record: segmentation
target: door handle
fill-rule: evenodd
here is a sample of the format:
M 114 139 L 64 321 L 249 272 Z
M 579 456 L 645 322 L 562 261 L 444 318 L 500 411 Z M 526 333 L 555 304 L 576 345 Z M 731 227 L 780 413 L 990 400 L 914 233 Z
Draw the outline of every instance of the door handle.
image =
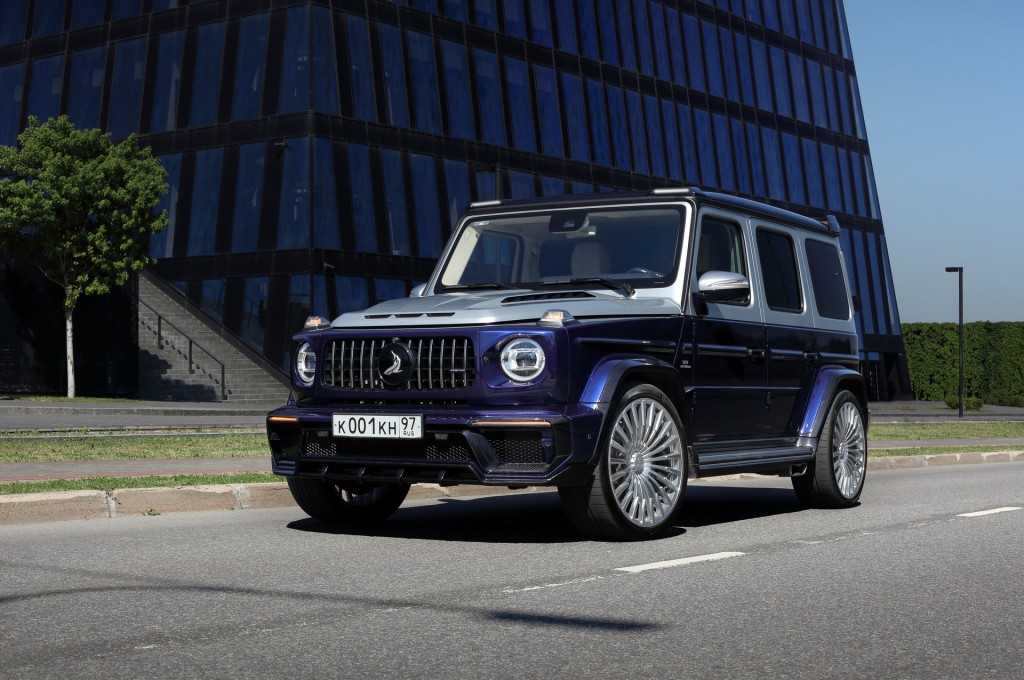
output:
M 805 361 L 810 362 L 808 363 L 817 361 L 821 357 L 820 353 L 814 352 L 804 352 L 803 355 Z
M 761 348 L 747 348 L 747 354 L 750 359 L 755 362 L 760 362 L 765 360 L 767 354 L 765 349 Z

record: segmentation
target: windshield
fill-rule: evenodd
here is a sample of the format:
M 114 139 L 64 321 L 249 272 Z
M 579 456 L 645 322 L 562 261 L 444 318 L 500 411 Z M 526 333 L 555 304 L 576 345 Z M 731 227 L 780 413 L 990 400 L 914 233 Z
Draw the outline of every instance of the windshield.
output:
M 439 291 L 478 288 L 536 288 L 547 285 L 604 283 L 616 288 L 619 281 L 639 288 L 667 286 L 674 281 L 683 229 L 683 212 L 679 207 L 647 206 L 564 210 L 470 221 L 460 232 L 439 280 Z

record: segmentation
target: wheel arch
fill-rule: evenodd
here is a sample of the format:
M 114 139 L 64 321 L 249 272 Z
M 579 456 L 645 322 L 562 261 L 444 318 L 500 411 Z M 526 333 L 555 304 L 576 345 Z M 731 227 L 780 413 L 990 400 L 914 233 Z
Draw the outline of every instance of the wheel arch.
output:
M 826 366 L 820 370 L 813 384 L 798 436 L 802 442 L 816 443 L 821 434 L 830 407 L 836 395 L 843 390 L 851 391 L 863 410 L 866 432 L 868 425 L 868 411 L 867 390 L 863 376 L 854 370 L 841 366 Z

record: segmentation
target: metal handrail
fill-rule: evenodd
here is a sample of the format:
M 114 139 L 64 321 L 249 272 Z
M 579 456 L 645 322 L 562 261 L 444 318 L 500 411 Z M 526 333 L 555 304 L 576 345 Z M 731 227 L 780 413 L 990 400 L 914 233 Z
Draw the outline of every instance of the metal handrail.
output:
M 226 373 L 225 364 L 214 356 L 211 352 L 206 349 L 201 345 L 193 340 L 183 331 L 168 320 L 154 308 L 140 298 L 138 302 L 143 305 L 156 315 L 157 319 L 157 332 L 158 348 L 162 350 L 164 346 L 162 334 L 162 327 L 164 323 L 169 326 L 185 339 L 188 341 L 188 350 L 189 374 L 195 374 L 195 365 L 193 361 L 193 347 L 204 353 L 220 366 L 221 380 L 220 378 L 221 394 L 221 398 L 226 401 Z

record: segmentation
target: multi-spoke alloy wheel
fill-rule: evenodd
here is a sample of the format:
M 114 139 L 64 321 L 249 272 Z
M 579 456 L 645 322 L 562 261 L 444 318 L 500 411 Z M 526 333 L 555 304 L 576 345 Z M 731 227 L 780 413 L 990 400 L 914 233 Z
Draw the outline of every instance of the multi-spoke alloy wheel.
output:
M 627 390 L 609 415 L 608 425 L 600 443 L 602 458 L 590 481 L 584 486 L 559 488 L 566 512 L 578 529 L 597 537 L 621 540 L 649 537 L 670 528 L 680 508 L 687 478 L 687 464 L 682 424 L 674 406 L 665 394 L 652 385 L 638 385 Z
M 802 502 L 813 507 L 844 507 L 852 505 L 857 501 L 862 491 L 866 474 L 867 456 L 866 426 L 862 407 L 850 391 L 841 391 L 834 399 L 821 434 L 815 458 L 805 474 L 792 479 L 794 489 Z
M 607 460 L 608 474 L 616 504 L 626 519 L 640 527 L 658 526 L 677 506 L 682 485 L 683 451 L 679 430 L 673 418 L 659 401 L 645 397 L 629 402 L 621 411 L 611 433 Z

